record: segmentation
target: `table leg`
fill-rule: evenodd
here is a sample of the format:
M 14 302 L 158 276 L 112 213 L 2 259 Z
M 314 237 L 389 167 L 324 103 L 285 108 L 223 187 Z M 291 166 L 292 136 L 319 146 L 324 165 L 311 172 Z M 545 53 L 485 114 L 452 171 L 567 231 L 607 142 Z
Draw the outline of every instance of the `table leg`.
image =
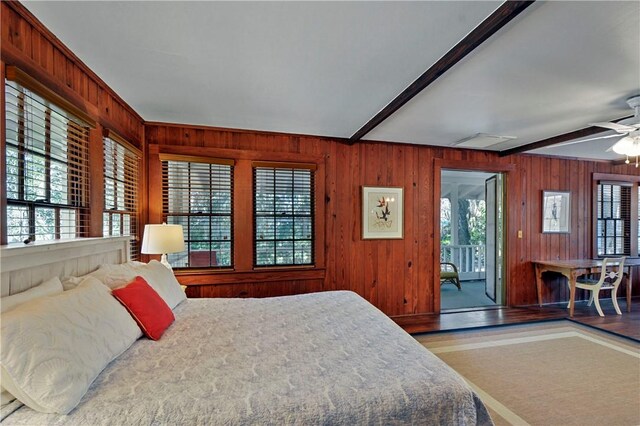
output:
M 536 278 L 536 282 L 537 298 L 538 304 L 541 308 L 542 304 L 542 285 L 543 281 L 542 276 L 543 271 L 541 266 L 537 264 L 535 266 Z
M 575 301 L 576 285 L 576 277 L 574 274 L 570 274 L 569 280 L 570 294 L 570 300 L 569 317 L 572 318 L 574 314 Z
M 627 312 L 631 313 L 631 307 L 632 287 L 632 276 L 633 270 L 632 268 L 628 268 L 627 284 L 626 288 Z

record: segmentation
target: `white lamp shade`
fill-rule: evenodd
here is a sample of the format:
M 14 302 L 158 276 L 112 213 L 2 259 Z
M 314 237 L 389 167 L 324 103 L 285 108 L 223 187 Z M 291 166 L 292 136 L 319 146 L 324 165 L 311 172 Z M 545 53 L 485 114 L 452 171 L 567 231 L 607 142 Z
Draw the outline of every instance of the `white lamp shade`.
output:
M 183 231 L 182 225 L 154 224 L 147 224 L 145 226 L 141 250 L 142 254 L 160 254 L 181 252 L 185 250 Z
M 628 136 L 619 140 L 612 148 L 613 151 L 619 154 L 624 154 L 630 156 L 640 156 L 640 137 L 634 137 Z

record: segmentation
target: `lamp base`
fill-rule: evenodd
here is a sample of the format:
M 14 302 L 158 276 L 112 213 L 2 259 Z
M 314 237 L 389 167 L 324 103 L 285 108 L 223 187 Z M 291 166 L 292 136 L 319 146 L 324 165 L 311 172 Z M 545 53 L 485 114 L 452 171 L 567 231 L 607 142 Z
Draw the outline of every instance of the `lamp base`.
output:
M 167 259 L 167 255 L 166 254 L 162 254 L 160 262 L 166 267 L 170 270 L 172 271 L 172 268 L 170 264 Z

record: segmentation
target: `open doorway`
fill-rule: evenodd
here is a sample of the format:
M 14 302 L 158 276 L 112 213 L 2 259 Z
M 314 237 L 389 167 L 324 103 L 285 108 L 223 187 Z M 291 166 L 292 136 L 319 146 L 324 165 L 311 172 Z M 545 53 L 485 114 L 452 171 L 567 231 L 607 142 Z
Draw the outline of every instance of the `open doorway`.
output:
M 440 241 L 441 265 L 440 306 L 443 311 L 500 306 L 504 305 L 503 262 L 503 175 L 498 173 L 441 169 Z

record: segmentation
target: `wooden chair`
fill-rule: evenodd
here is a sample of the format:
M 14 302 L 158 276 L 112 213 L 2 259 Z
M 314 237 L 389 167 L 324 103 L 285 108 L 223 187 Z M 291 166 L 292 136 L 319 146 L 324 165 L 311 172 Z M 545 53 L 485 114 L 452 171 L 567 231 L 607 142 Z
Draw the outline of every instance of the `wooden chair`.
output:
M 457 287 L 460 292 L 461 290 L 461 286 L 459 278 L 458 270 L 454 263 L 442 262 L 440 263 L 441 269 L 440 276 L 441 284 L 449 283 L 453 284 Z
M 588 307 L 595 301 L 595 305 L 598 313 L 601 317 L 604 317 L 599 301 L 599 294 L 600 290 L 611 290 L 611 296 L 614 307 L 618 315 L 622 315 L 617 300 L 617 290 L 621 282 L 624 275 L 624 267 L 625 257 L 620 258 L 607 258 L 603 259 L 599 280 L 578 279 L 576 282 L 576 288 L 588 290 L 591 292 Z

